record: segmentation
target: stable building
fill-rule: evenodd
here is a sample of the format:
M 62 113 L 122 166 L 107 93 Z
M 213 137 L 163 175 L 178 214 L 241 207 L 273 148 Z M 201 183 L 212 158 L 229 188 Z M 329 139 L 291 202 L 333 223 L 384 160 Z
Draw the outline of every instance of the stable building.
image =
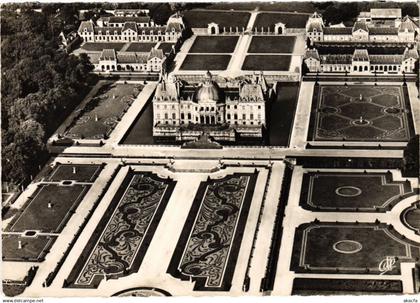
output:
M 324 53 L 320 53 L 318 49 L 314 48 L 306 51 L 304 62 L 310 72 L 340 72 L 352 74 L 394 74 L 413 73 L 415 70 L 415 65 L 419 58 L 418 52 L 414 47 L 413 49 L 405 48 L 402 54 L 382 54 L 375 52 L 375 54 L 370 54 L 368 49 L 354 49 L 353 54 L 345 53 L 338 54 L 336 53 Z
M 153 100 L 153 136 L 160 138 L 170 138 L 179 141 L 187 141 L 196 139 L 204 134 L 220 141 L 235 141 L 237 137 L 262 139 L 266 123 L 266 104 L 270 98 L 272 91 L 262 74 L 254 75 L 238 83 L 225 83 L 223 88 L 213 80 L 211 73 L 208 72 L 199 86 L 195 86 L 173 79 L 163 78 L 158 85 Z
M 391 24 L 385 26 L 380 23 L 367 22 L 363 18 L 355 22 L 352 27 L 340 26 L 325 26 L 323 19 L 318 13 L 314 13 L 308 20 L 306 26 L 306 36 L 313 42 L 376 42 L 399 43 L 414 43 L 419 34 L 419 27 L 409 16 L 396 20 Z
M 104 49 L 97 59 L 91 59 L 95 72 L 109 72 L 109 73 L 126 71 L 131 72 L 140 72 L 159 73 L 165 69 L 165 65 L 166 57 L 161 49 L 152 48 L 149 53 L 123 52 L 119 52 L 112 49 Z

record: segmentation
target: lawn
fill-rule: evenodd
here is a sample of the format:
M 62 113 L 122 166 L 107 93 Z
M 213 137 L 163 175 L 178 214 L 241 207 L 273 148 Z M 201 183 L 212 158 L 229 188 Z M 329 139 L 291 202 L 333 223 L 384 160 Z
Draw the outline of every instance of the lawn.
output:
M 226 70 L 230 61 L 231 57 L 230 55 L 187 55 L 182 64 L 179 70 L 194 70 L 198 71 L 213 70 L 211 71 L 218 70 Z
M 138 42 L 132 42 L 126 50 L 128 52 L 150 52 L 150 51 L 156 44 L 156 43 Z
M 222 31 L 224 26 L 228 31 L 231 26 L 235 31 L 237 26 L 241 30 L 243 26 L 246 29 L 250 17 L 250 13 L 240 12 L 218 12 L 212 11 L 194 10 L 184 11 L 184 19 L 187 25 L 192 28 L 207 28 L 209 23 L 213 22 L 218 24 L 221 31 Z
M 408 141 L 410 137 L 410 117 L 405 110 L 405 103 L 401 86 L 364 86 L 360 85 L 344 86 L 332 85 L 326 86 L 316 87 L 314 91 L 313 110 L 310 135 L 313 140 L 341 141 L 345 140 L 354 141 Z M 313 126 L 315 121 L 315 129 Z
M 306 209 L 324 211 L 353 211 L 374 212 L 378 210 L 384 212 L 401 200 L 400 196 L 413 191 L 411 187 L 403 182 L 392 181 L 392 176 L 385 173 L 305 173 L 303 177 L 300 205 Z
M 265 71 L 288 71 L 290 64 L 291 60 L 291 56 L 285 55 L 247 55 L 244 62 L 242 66 L 242 70 Z
M 89 189 L 90 185 L 80 185 L 76 184 L 71 186 L 61 186 L 53 184 L 44 184 L 39 186 L 31 198 L 23 208 L 23 212 L 16 215 L 14 221 L 9 226 L 7 230 L 15 232 L 23 232 L 27 230 L 38 230 L 47 233 L 57 233 L 61 231 Z M 52 207 L 47 207 L 49 203 Z
M 296 37 L 294 36 L 254 36 L 248 49 L 248 53 L 293 53 L 294 45 L 295 45 Z
M 102 165 L 78 164 L 60 164 L 56 165 L 47 180 L 50 181 L 55 181 L 59 182 L 63 180 L 73 180 L 79 182 L 93 182 L 97 177 L 102 169 Z M 73 172 L 75 168 L 75 174 Z
M 24 261 L 41 262 L 46 254 L 48 253 L 48 249 L 52 246 L 56 239 L 56 236 L 48 236 L 26 237 L 21 237 L 20 235 L 2 234 L 2 255 L 4 261 Z M 19 249 L 19 241 L 21 241 L 21 249 Z
M 267 111 L 268 119 L 268 143 L 272 146 L 288 146 L 291 133 L 293 128 L 294 116 L 298 99 L 299 88 L 299 84 L 295 82 L 288 83 L 286 82 L 279 83 L 276 98 L 268 104 L 269 108 Z
M 269 26 L 271 32 L 274 32 L 274 28 L 276 23 L 281 23 L 285 24 L 286 28 L 305 28 L 309 15 L 298 14 L 288 13 L 259 13 L 257 16 L 253 26 L 259 30 L 263 26 L 265 31 Z
M 143 86 L 131 84 L 119 84 L 110 82 L 103 85 L 92 99 L 86 104 L 85 108 L 79 110 L 78 115 L 73 121 L 70 127 L 66 131 L 64 136 L 75 139 L 99 139 L 106 138 L 112 131 L 118 123 L 121 118 L 131 105 L 138 93 L 142 90 Z
M 234 50 L 238 40 L 239 36 L 197 36 L 192 46 L 189 51 L 189 53 L 232 53 Z
M 88 51 L 97 51 L 101 52 L 104 49 L 115 49 L 115 51 L 120 51 L 123 47 L 126 44 L 124 43 L 120 43 L 116 42 L 112 43 L 106 42 L 107 43 L 97 42 L 89 42 L 82 45 L 81 48 Z
M 395 265 L 386 273 L 395 275 L 400 273 L 400 264 L 401 260 L 411 260 L 419 256 L 419 245 L 404 239 L 385 224 L 357 223 L 321 223 L 318 224 L 312 223 L 302 225 L 297 228 L 292 256 L 291 269 L 296 272 L 310 272 L 337 273 L 337 267 L 339 273 L 368 274 L 380 274 L 379 265 L 383 261 L 388 257 L 395 257 Z

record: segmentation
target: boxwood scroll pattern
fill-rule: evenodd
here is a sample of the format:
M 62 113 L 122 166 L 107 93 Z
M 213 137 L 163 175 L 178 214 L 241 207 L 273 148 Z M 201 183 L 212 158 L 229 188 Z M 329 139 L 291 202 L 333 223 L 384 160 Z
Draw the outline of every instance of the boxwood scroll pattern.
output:
M 113 279 L 131 274 L 138 271 L 145 254 L 176 183 L 170 179 L 162 179 L 151 173 L 130 172 L 125 179 L 87 245 L 84 252 L 72 271 L 65 286 L 70 287 L 97 288 L 102 278 Z
M 182 280 L 195 280 L 194 290 L 219 291 L 230 291 L 232 279 L 252 198 L 258 173 L 254 173 L 236 173 L 217 180 L 209 180 L 201 183 L 186 222 L 170 264 L 168 270 L 171 275 Z

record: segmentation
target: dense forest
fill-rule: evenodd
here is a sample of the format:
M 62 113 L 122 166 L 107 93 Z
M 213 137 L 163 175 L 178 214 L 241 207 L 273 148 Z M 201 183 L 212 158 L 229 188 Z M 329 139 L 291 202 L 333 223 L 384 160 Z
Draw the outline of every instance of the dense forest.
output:
M 2 181 L 18 184 L 29 179 L 29 176 L 37 173 L 38 169 L 48 158 L 46 143 L 48 136 L 52 134 L 62 120 L 74 107 L 80 100 L 88 85 L 87 80 L 92 67 L 86 56 L 77 57 L 58 50 L 57 38 L 59 33 L 67 27 L 73 28 L 77 26 L 77 12 L 65 8 L 59 11 L 52 7 L 45 6 L 41 13 L 26 9 L 22 9 L 19 13 L 10 7 L 3 7 L 1 14 L 1 58 L 2 67 L 1 82 L 2 164 Z

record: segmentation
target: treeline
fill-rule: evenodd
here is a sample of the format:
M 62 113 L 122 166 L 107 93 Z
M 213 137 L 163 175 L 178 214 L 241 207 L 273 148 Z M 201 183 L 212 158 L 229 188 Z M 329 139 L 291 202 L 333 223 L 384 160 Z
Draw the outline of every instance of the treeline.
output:
M 88 87 L 89 72 L 93 69 L 86 55 L 77 57 L 58 50 L 57 38 L 59 33 L 67 27 L 73 27 L 77 25 L 78 21 L 74 10 L 66 10 L 65 6 L 60 10 L 45 5 L 41 13 L 28 9 L 23 6 L 19 7 L 21 11 L 16 13 L 16 4 L 12 6 L 3 6 L 1 13 L 1 59 L 2 69 L 1 78 L 2 166 L 2 177 L 3 181 L 19 184 L 38 172 L 38 167 L 44 164 L 48 156 L 46 148 L 46 141 L 59 125 L 64 118 L 82 98 Z
M 402 14 L 403 16 L 408 15 L 412 17 L 419 17 L 419 10 L 418 5 L 416 1 L 408 2 L 368 2 L 364 1 L 360 2 L 349 2 L 329 1 L 327 2 L 315 2 L 314 5 L 318 12 L 322 13 L 322 15 L 326 24 L 337 24 L 342 22 L 346 23 L 354 20 L 358 16 L 360 12 L 364 11 L 368 11 L 372 8 L 401 8 Z

